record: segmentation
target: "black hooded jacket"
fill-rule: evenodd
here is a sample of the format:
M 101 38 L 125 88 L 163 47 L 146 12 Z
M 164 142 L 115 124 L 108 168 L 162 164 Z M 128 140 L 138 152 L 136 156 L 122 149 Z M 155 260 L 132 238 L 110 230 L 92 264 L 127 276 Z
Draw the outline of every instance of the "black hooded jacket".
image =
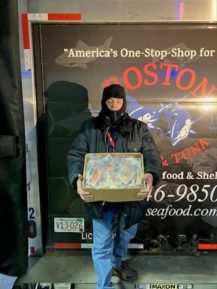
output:
M 159 183 L 161 175 L 161 168 L 159 152 L 148 129 L 146 124 L 138 120 L 130 118 L 126 112 L 120 123 L 120 127 L 117 129 L 116 152 L 139 152 L 143 154 L 144 158 L 144 172 L 153 174 L 153 185 L 157 185 Z M 108 151 L 105 135 L 108 128 L 100 125 L 100 117 L 93 117 L 84 123 L 77 136 L 74 140 L 72 144 L 67 157 L 68 165 L 69 179 L 72 186 L 76 189 L 76 181 L 78 177 L 78 174 L 83 174 L 84 159 L 86 153 L 102 153 Z M 144 201 L 126 202 L 123 203 L 123 210 L 126 217 L 126 227 L 129 227 L 134 224 L 137 223 L 143 219 L 146 211 L 147 203 L 144 199 Z M 89 202 L 85 203 L 88 212 L 91 218 L 99 219 L 103 219 L 103 202 Z

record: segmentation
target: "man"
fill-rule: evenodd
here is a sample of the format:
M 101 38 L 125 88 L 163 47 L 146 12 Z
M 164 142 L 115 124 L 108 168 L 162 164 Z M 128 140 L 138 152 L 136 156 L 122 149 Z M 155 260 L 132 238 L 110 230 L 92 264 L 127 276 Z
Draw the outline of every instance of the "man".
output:
M 138 277 L 138 273 L 134 269 L 124 266 L 123 259 L 127 254 L 127 248 L 130 241 L 136 235 L 137 227 L 137 223 L 145 216 L 146 204 L 145 199 L 152 188 L 152 186 L 157 184 L 160 180 L 160 159 L 158 151 L 145 123 L 131 118 L 126 112 L 126 97 L 124 89 L 121 85 L 114 84 L 104 88 L 101 104 L 102 108 L 98 116 L 86 121 L 73 142 L 68 155 L 68 167 L 70 183 L 77 191 L 81 198 L 85 202 L 87 210 L 93 222 L 93 240 L 92 257 L 97 277 L 97 289 L 113 289 L 114 287 L 111 281 L 112 274 L 118 275 L 123 281 L 135 281 Z M 139 152 L 143 154 L 144 158 L 144 176 L 146 187 L 142 191 L 138 193 L 138 201 L 113 203 L 106 202 L 94 202 L 93 195 L 82 190 L 82 177 L 85 153 L 102 153 L 104 152 Z M 114 239 L 112 235 L 114 228 L 117 228 Z

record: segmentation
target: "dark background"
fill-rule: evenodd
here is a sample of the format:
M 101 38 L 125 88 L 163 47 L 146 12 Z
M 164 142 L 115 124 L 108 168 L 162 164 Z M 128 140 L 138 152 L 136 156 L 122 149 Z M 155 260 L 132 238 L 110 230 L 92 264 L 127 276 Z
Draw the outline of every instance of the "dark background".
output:
M 100 104 L 103 87 L 111 77 L 116 78 L 120 84 L 124 85 L 128 96 L 128 109 L 132 117 L 138 118 L 149 111 L 154 112 L 157 118 L 150 130 L 163 156 L 168 162 L 168 166 L 162 169 L 170 172 L 190 172 L 194 174 L 193 165 L 197 162 L 202 163 L 202 170 L 214 172 L 217 168 L 210 163 L 215 157 L 217 123 L 216 118 L 216 92 L 211 95 L 208 101 L 206 95 L 191 95 L 191 91 L 201 82 L 204 77 L 208 80 L 208 91 L 211 86 L 216 84 L 217 53 L 212 57 L 199 57 L 192 61 L 185 57 L 160 59 L 142 57 L 138 58 L 122 57 L 95 58 L 77 59 L 71 58 L 59 65 L 56 60 L 66 49 L 107 49 L 104 44 L 111 39 L 109 47 L 118 51 L 119 55 L 122 48 L 135 51 L 150 48 L 161 50 L 176 47 L 199 50 L 202 46 L 208 49 L 216 49 L 216 25 L 209 29 L 205 25 L 191 24 L 164 25 L 124 24 L 84 24 L 80 25 L 60 24 L 34 24 L 33 29 L 33 36 L 37 86 L 39 86 L 38 92 L 38 111 L 39 119 L 43 119 L 42 124 L 45 136 L 38 148 L 42 151 L 46 148 L 47 167 L 43 179 L 43 184 L 47 186 L 48 202 L 48 209 L 47 216 L 50 225 L 49 230 L 52 238 L 47 241 L 52 246 L 57 242 L 83 242 L 79 234 L 67 233 L 62 234 L 53 232 L 53 218 L 62 216 L 81 217 L 86 218 L 86 230 L 91 231 L 90 221 L 85 213 L 82 202 L 68 184 L 66 161 L 66 156 L 73 138 L 83 121 L 92 115 L 96 115 L 100 108 Z M 139 232 L 140 236 L 139 240 L 146 238 L 154 238 L 160 234 L 176 239 L 179 234 L 186 234 L 190 239 L 194 233 L 203 236 L 209 236 L 215 229 L 212 221 L 199 217 L 169 217 L 163 221 L 158 218 L 149 218 Z M 155 72 L 159 78 L 156 84 L 151 86 L 144 85 L 143 80 L 137 89 L 132 90 L 127 87 L 123 76 L 127 68 L 134 67 L 145 78 L 144 66 L 149 63 L 155 63 L 157 68 Z M 160 63 L 170 63 L 177 64 L 179 70 L 188 69 L 195 72 L 196 77 L 194 86 L 188 91 L 178 89 L 175 82 L 178 72 L 171 71 L 171 86 L 161 85 L 165 77 L 165 70 L 160 68 Z M 209 143 L 208 148 L 187 160 L 183 158 L 177 165 L 171 155 L 198 143 L 202 138 Z M 190 116 L 192 123 L 191 130 L 187 137 L 178 143 L 173 145 L 174 138 L 171 134 L 171 129 L 175 122 L 179 129 L 184 126 L 185 121 Z M 172 200 L 165 199 L 163 203 L 156 203 L 153 199 L 148 206 L 162 208 L 171 203 L 177 208 L 186 208 L 188 204 L 186 200 L 176 203 Z M 167 190 L 171 190 L 171 186 L 175 188 L 180 184 L 186 184 L 189 188 L 193 180 L 163 180 L 168 183 Z M 214 188 L 215 180 L 195 180 L 193 182 L 202 187 L 207 182 Z M 215 207 L 215 203 L 207 202 L 202 203 L 193 202 L 193 207 Z M 135 86 L 138 80 L 133 73 L 128 75 L 131 84 Z M 182 82 L 183 87 L 190 81 L 187 73 Z M 142 114 L 132 112 L 139 107 Z M 167 109 L 167 114 L 161 112 L 163 107 Z M 57 39 L 61 34 L 61 42 Z M 168 120 L 168 113 L 172 115 Z

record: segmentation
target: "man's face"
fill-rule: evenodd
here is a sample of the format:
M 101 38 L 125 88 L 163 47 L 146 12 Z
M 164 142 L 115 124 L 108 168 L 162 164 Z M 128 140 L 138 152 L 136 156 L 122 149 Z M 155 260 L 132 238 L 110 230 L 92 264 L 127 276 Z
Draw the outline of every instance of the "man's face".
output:
M 109 98 L 106 102 L 106 104 L 109 110 L 114 111 L 118 111 L 122 108 L 123 104 L 123 99 L 121 98 Z

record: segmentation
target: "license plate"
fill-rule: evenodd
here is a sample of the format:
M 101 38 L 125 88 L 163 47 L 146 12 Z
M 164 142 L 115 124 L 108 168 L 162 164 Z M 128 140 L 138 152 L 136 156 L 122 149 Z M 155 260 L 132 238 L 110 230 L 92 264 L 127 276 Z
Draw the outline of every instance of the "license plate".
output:
M 54 232 L 66 233 L 71 232 L 76 233 L 80 233 L 84 232 L 84 218 L 54 218 Z

